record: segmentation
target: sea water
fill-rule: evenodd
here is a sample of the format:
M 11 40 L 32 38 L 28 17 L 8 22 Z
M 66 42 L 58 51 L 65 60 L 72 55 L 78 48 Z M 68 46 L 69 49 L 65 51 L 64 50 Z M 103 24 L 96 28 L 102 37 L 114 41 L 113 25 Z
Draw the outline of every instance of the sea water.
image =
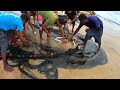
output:
M 120 25 L 120 11 L 95 11 L 96 14 L 102 17 L 114 22 Z

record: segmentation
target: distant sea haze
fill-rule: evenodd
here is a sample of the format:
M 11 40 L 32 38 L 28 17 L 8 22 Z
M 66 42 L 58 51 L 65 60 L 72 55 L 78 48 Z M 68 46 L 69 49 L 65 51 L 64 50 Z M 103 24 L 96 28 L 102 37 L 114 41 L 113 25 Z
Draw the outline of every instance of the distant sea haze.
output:
M 102 17 L 110 20 L 114 22 L 115 22 L 115 23 L 120 25 L 120 11 L 95 11 L 96 14 Z

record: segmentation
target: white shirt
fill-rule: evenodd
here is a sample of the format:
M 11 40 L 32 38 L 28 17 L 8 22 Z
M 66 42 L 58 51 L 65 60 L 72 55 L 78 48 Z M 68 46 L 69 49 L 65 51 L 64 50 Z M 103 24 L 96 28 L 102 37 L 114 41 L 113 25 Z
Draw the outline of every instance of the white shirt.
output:
M 21 11 L 0 11 L 0 13 L 6 13 L 6 12 L 14 14 L 18 16 L 21 16 L 22 15 Z

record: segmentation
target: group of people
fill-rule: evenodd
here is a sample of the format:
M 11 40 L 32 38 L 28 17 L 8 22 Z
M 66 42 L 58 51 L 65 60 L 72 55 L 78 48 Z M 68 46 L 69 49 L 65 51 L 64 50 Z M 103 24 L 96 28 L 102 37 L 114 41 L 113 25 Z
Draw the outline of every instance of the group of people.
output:
M 63 25 L 66 26 L 69 22 L 68 22 L 70 18 L 71 22 L 70 23 L 73 25 L 72 30 L 72 36 L 71 34 L 68 38 L 68 40 L 72 40 L 72 39 L 74 36 L 80 29 L 84 24 L 90 28 L 85 31 L 87 32 L 85 38 L 81 38 L 84 42 L 83 49 L 85 48 L 87 41 L 91 39 L 93 37 L 95 38 L 95 42 L 98 43 L 99 48 L 98 49 L 99 52 L 101 44 L 101 39 L 103 32 L 103 24 L 101 20 L 96 16 L 95 15 L 87 16 L 84 14 L 80 14 L 79 17 L 80 24 L 78 28 L 77 28 L 74 33 L 74 28 L 77 17 L 77 11 L 65 11 L 65 17 L 60 16 L 62 15 L 58 15 L 53 11 L 0 11 L 0 44 L 1 54 L 4 65 L 4 70 L 7 71 L 12 71 L 13 69 L 7 63 L 7 61 L 6 54 L 9 43 L 10 43 L 14 46 L 18 46 L 23 44 L 23 43 L 27 45 L 32 45 L 32 42 L 28 41 L 26 38 L 26 30 L 25 26 L 27 22 L 28 23 L 33 31 L 34 31 L 34 28 L 32 24 L 38 25 L 39 29 L 40 38 L 40 42 L 41 44 L 43 39 L 42 37 L 43 31 L 46 33 L 48 38 L 52 37 L 51 36 L 50 34 L 52 31 L 52 29 L 54 25 L 58 26 L 61 33 L 62 38 L 62 42 L 65 43 L 68 41 L 64 38 L 65 33 L 64 32 L 64 27 L 62 27 Z M 16 39 L 16 37 L 20 39 L 21 42 L 18 42 Z M 31 16 L 33 16 L 33 24 L 31 21 Z

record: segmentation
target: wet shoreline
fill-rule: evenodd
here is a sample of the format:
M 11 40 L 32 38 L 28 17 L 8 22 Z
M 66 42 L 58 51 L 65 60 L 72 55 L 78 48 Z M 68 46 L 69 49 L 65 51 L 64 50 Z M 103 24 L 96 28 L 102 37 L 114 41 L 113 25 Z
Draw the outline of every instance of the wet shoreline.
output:
M 120 48 L 120 26 L 116 25 L 113 23 L 106 20 L 102 18 L 101 18 L 104 24 L 104 31 L 102 39 L 102 47 L 105 51 L 108 57 L 108 63 L 104 65 L 99 65 L 93 68 L 87 69 L 66 69 L 60 68 L 58 69 L 59 77 L 57 78 L 62 79 L 120 79 L 120 62 L 119 64 L 120 60 L 120 50 L 119 52 Z M 0 78 L 3 79 L 20 79 L 20 73 L 18 69 L 19 68 L 14 68 L 14 71 L 12 72 L 7 72 L 3 70 L 3 63 L 1 59 L 0 64 Z M 85 32 L 83 27 L 79 32 L 85 35 Z M 74 28 L 77 28 L 77 24 L 76 27 Z

